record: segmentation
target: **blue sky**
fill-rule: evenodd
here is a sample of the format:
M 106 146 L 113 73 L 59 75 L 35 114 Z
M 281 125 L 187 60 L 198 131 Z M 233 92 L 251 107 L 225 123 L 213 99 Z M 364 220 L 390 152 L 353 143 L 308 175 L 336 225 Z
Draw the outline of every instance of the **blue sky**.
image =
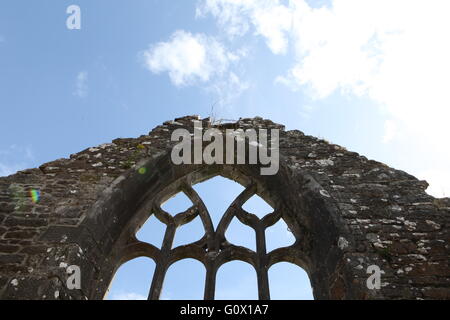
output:
M 450 64 L 449 21 L 446 15 L 450 8 L 448 0 L 316 0 L 269 1 L 263 0 L 200 0 L 196 1 L 104 0 L 39 1 L 3 0 L 0 4 L 0 106 L 1 110 L 0 143 L 0 176 L 41 164 L 120 137 L 135 137 L 145 133 L 164 121 L 188 114 L 212 115 L 217 118 L 230 119 L 258 115 L 285 124 L 288 129 L 299 129 L 413 174 L 430 182 L 429 193 L 440 197 L 450 195 L 450 151 L 448 147 L 450 108 L 449 84 Z M 68 30 L 66 8 L 74 3 L 81 8 L 81 30 Z

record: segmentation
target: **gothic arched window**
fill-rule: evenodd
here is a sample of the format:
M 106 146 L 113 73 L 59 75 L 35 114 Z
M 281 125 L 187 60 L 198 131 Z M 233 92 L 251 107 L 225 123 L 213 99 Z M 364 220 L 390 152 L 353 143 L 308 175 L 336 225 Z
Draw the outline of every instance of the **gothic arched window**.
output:
M 269 280 L 269 269 L 278 270 L 278 263 L 284 259 L 274 257 L 282 255 L 282 250 L 288 250 L 297 240 L 286 224 L 279 209 L 271 206 L 256 194 L 257 185 L 251 184 L 245 188 L 231 180 L 218 176 L 192 187 L 188 182 L 181 183 L 175 195 L 159 197 L 149 208 L 149 215 L 143 226 L 139 226 L 134 246 L 154 260 L 155 266 L 147 299 L 163 299 L 172 298 L 174 290 L 180 290 L 185 294 L 177 294 L 175 298 L 194 299 L 202 297 L 206 299 L 230 299 L 249 298 L 270 299 Z M 222 270 L 225 278 L 227 273 L 234 272 L 240 284 L 232 291 L 226 287 L 227 280 L 222 279 Z M 303 275 L 303 280 L 298 278 L 298 283 L 310 283 L 306 273 L 299 268 Z M 308 293 L 296 296 L 300 298 L 312 298 L 310 285 Z M 278 275 L 276 288 L 278 292 L 283 279 Z M 189 278 L 196 278 L 194 282 L 181 275 L 190 272 Z M 274 298 L 291 298 L 277 293 Z M 232 270 L 242 270 L 242 275 Z M 113 298 L 119 294 L 115 293 L 108 297 Z M 286 275 L 286 282 L 292 279 Z M 244 277 L 239 281 L 239 274 Z M 238 295 L 240 290 L 245 295 Z M 239 261 L 248 265 L 244 267 Z M 299 274 L 292 271 L 293 276 Z M 246 270 L 253 267 L 254 271 Z M 190 292 L 184 292 L 187 287 Z M 166 285 L 163 292 L 164 281 Z M 227 207 L 223 208 L 225 202 Z

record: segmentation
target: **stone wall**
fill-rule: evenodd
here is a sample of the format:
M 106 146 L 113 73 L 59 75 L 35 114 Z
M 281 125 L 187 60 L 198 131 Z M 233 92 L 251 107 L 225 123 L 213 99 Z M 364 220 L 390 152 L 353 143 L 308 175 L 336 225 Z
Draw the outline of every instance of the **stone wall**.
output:
M 298 264 L 308 272 L 316 299 L 450 299 L 450 249 L 449 244 L 450 198 L 437 199 L 425 193 L 428 184 L 404 172 L 397 170 L 296 130 L 285 132 L 283 126 L 260 118 L 242 119 L 235 123 L 217 124 L 216 128 L 274 128 L 283 129 L 280 134 L 280 170 L 276 176 L 260 176 L 256 165 L 173 165 L 170 161 L 171 131 L 184 127 L 192 132 L 194 117 L 185 117 L 164 123 L 140 138 L 119 139 L 43 165 L 36 169 L 25 170 L 0 179 L 0 299 L 102 299 L 115 271 L 123 263 L 141 254 L 151 256 L 151 250 L 135 240 L 134 233 L 147 217 L 141 208 L 163 190 L 167 193 L 176 193 L 177 182 L 188 177 L 193 184 L 220 173 L 245 185 L 255 183 L 259 194 L 280 209 L 284 218 L 297 239 L 295 245 L 279 254 L 272 255 L 269 263 L 288 261 Z M 381 289 L 369 290 L 366 285 L 367 267 L 375 264 L 383 270 Z M 68 265 L 80 266 L 82 273 L 81 290 L 69 290 L 66 286 Z M 206 119 L 203 127 L 214 126 Z

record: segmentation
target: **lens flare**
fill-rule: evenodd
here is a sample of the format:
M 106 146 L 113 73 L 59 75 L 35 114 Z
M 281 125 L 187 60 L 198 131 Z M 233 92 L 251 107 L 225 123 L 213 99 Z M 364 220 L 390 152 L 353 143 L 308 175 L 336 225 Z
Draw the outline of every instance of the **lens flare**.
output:
M 140 167 L 142 168 L 138 168 L 140 169 L 138 170 L 139 174 L 143 174 L 142 175 L 146 173 L 147 171 L 148 170 L 144 167 Z
M 33 203 L 38 203 L 40 199 L 40 191 L 33 189 L 29 191 L 31 199 Z

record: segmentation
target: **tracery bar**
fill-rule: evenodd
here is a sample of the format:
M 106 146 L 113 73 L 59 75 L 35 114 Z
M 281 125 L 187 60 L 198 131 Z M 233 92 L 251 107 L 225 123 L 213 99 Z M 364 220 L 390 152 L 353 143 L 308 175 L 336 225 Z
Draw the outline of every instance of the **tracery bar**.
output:
M 267 261 L 266 248 L 265 233 L 265 229 L 260 220 L 255 228 L 256 236 L 256 242 L 257 248 L 258 264 L 256 270 L 257 273 L 258 289 L 259 300 L 270 300 L 270 294 L 268 276 Z
M 204 300 L 214 300 L 215 296 L 215 291 L 216 279 L 217 269 L 215 265 L 214 261 L 209 261 L 206 270 L 205 288 L 204 295 Z
M 167 271 L 169 259 L 169 255 L 171 250 L 175 233 L 176 227 L 175 223 L 170 223 L 167 227 L 164 238 L 163 243 L 161 250 L 160 260 L 156 262 L 156 267 L 152 282 L 148 298 L 148 300 L 158 300 L 160 296 L 165 275 Z

